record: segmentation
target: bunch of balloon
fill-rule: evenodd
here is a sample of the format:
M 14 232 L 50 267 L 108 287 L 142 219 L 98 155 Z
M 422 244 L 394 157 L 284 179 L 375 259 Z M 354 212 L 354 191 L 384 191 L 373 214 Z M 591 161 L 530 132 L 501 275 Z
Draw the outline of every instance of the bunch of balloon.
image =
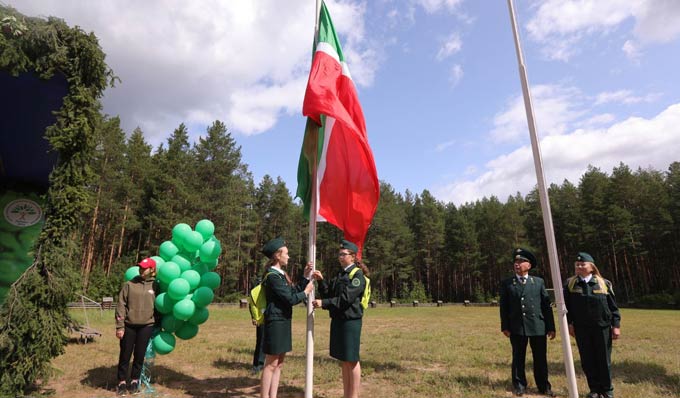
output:
M 156 353 L 164 355 L 173 351 L 177 338 L 185 340 L 191 339 L 198 333 L 200 325 L 207 321 L 209 314 L 207 307 L 214 299 L 214 291 L 221 283 L 220 275 L 212 271 L 216 268 L 221 249 L 220 241 L 214 237 L 214 224 L 208 220 L 200 220 L 193 231 L 189 224 L 181 223 L 174 226 L 172 232 L 172 240 L 163 242 L 159 249 L 159 256 L 152 257 L 156 262 L 156 269 L 160 292 L 156 297 L 155 306 L 161 316 L 161 331 L 152 338 L 152 347 Z M 131 267 L 125 274 L 127 280 L 139 274 L 138 267 Z

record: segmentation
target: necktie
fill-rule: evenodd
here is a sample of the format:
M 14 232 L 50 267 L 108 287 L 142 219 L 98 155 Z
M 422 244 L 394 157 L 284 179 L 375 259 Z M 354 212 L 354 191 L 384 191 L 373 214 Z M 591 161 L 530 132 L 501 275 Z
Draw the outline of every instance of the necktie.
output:
M 526 282 L 526 277 L 522 276 L 521 278 L 520 276 L 520 280 L 522 284 L 525 284 Z

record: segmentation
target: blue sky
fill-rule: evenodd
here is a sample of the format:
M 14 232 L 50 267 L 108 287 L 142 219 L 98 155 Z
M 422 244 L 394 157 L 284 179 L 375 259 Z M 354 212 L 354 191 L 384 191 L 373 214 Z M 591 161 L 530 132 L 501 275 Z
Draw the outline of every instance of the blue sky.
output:
M 335 1 L 327 3 L 361 99 L 380 180 L 390 183 L 397 191 L 419 193 L 426 189 L 443 201 L 459 204 L 494 195 L 503 200 L 519 191 L 525 195 L 536 183 L 506 0 L 405 0 Z M 282 177 L 292 193 L 296 187 L 296 171 L 304 124 L 301 107 L 310 63 L 315 4 L 313 0 L 169 1 L 1 0 L 30 16 L 57 16 L 98 35 L 108 63 L 123 82 L 105 93 L 104 112 L 119 116 L 127 133 L 140 126 L 149 142 L 157 146 L 182 122 L 188 125 L 193 139 L 204 133 L 207 125 L 217 119 L 224 121 L 239 145 L 257 184 L 265 174 Z M 515 0 L 515 4 L 533 98 L 547 181 L 561 183 L 565 178 L 576 183 L 590 163 L 608 173 L 622 161 L 632 167 L 664 169 L 680 155 L 680 2 L 664 0 Z

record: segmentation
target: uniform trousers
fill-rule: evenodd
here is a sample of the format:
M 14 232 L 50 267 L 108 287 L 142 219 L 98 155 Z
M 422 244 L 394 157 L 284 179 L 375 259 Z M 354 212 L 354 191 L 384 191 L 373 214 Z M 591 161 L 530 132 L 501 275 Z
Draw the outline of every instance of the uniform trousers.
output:
M 548 380 L 548 370 L 546 353 L 547 351 L 547 340 L 546 336 L 524 336 L 515 334 L 511 334 L 510 339 L 512 347 L 512 382 L 515 389 L 526 390 L 527 383 L 525 369 L 527 343 L 530 343 L 533 360 L 533 372 L 536 385 L 540 392 L 544 392 L 551 389 L 551 385 Z
M 603 328 L 595 326 L 596 327 L 574 327 L 575 336 L 580 356 L 582 368 L 586 376 L 589 388 L 593 392 L 612 395 L 613 390 L 611 372 L 611 352 L 612 346 L 611 331 L 610 327 Z

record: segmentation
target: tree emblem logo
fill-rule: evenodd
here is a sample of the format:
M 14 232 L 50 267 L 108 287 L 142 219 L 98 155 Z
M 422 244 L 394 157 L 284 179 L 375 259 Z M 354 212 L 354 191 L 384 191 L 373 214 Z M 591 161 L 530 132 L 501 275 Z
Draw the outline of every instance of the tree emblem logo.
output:
M 4 209 L 4 216 L 7 221 L 14 226 L 25 227 L 31 226 L 39 222 L 42 216 L 42 209 L 36 202 L 26 199 L 17 199 L 7 204 Z

